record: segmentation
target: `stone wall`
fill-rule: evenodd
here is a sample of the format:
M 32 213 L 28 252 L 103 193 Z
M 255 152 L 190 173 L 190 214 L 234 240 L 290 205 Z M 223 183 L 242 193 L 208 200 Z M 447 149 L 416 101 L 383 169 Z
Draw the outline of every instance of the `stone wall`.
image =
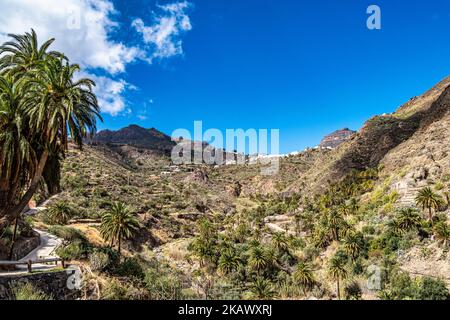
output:
M 8 300 L 13 299 L 13 289 L 22 284 L 30 283 L 37 289 L 42 291 L 55 300 L 72 300 L 77 299 L 80 295 L 80 291 L 72 287 L 74 287 L 71 283 L 77 269 L 71 268 L 65 270 L 61 270 L 43 273 L 22 274 L 10 275 L 0 275 L 0 300 Z
M 38 233 L 34 232 L 35 234 L 33 237 L 20 239 L 16 244 L 14 247 L 12 260 L 16 261 L 21 259 L 27 255 L 32 251 L 39 246 L 40 242 L 40 237 Z
M 15 261 L 19 260 L 24 257 L 37 247 L 39 246 L 40 242 L 40 238 L 39 234 L 33 231 L 33 236 L 21 238 L 17 240 L 14 247 L 13 252 L 12 260 Z M 0 260 L 8 260 L 8 251 L 9 251 L 7 247 L 0 249 Z

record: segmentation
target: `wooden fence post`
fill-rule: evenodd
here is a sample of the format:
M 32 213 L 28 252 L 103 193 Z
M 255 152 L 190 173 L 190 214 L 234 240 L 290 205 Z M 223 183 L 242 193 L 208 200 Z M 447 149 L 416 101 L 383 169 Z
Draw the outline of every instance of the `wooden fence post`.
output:
M 27 265 L 29 274 L 30 273 L 32 272 L 32 261 L 30 260 L 28 260 Z

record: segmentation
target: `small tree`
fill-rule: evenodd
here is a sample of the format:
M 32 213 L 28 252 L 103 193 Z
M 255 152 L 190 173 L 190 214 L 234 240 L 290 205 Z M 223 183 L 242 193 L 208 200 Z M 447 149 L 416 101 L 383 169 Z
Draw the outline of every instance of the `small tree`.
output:
M 442 242 L 444 247 L 446 247 L 450 238 L 450 228 L 448 224 L 446 222 L 442 221 L 440 222 L 438 222 L 434 227 L 434 233 L 437 240 Z
M 108 212 L 103 215 L 100 230 L 102 237 L 113 245 L 117 242 L 119 257 L 121 252 L 121 240 L 130 238 L 134 234 L 139 227 L 139 223 L 130 210 L 124 203 L 120 202 L 115 202 L 112 206 Z
M 305 263 L 301 262 L 297 265 L 296 269 L 293 274 L 293 278 L 296 283 L 302 288 L 304 294 L 306 295 L 306 291 L 311 289 L 314 285 L 316 283 L 313 272 L 312 271 L 310 267 Z
M 261 277 L 257 277 L 253 283 L 251 287 L 251 293 L 253 298 L 262 300 L 265 299 L 271 299 L 274 295 L 273 285 L 272 285 L 270 281 Z
M 336 255 L 330 260 L 328 268 L 328 273 L 331 277 L 332 279 L 336 281 L 336 290 L 338 299 L 340 300 L 340 281 L 345 279 L 347 276 L 347 271 L 345 267 L 345 260 L 340 256 Z
M 402 208 L 397 212 L 396 219 L 398 223 L 398 227 L 403 230 L 408 231 L 414 230 L 420 228 L 422 224 L 423 219 L 422 218 L 417 210 L 413 208 Z
M 429 220 L 432 225 L 433 223 L 433 210 L 436 212 L 439 208 L 439 207 L 444 201 L 442 196 L 438 194 L 433 192 L 433 191 L 430 187 L 426 187 L 422 189 L 421 189 L 415 199 L 417 205 L 421 207 L 422 207 L 423 210 L 427 209 L 428 210 Z
M 48 218 L 50 219 L 51 223 L 62 225 L 66 224 L 70 220 L 74 213 L 71 207 L 64 201 L 59 201 L 53 205 L 47 210 Z

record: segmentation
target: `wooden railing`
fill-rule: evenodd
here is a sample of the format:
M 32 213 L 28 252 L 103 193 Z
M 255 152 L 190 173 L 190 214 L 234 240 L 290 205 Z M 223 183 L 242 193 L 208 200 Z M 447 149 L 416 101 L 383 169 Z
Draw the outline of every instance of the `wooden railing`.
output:
M 31 273 L 32 271 L 33 264 L 42 264 L 55 263 L 55 267 L 58 266 L 58 262 L 62 262 L 61 263 L 62 268 L 66 268 L 65 260 L 60 258 L 45 258 L 36 260 L 20 261 L 0 261 L 0 267 L 3 266 L 12 266 L 16 267 L 17 266 L 26 265 L 27 267 L 28 272 Z

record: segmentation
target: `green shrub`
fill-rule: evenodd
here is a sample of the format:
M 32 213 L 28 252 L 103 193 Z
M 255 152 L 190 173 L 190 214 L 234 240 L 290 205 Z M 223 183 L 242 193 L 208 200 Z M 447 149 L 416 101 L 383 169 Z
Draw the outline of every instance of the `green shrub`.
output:
M 87 242 L 86 238 L 81 231 L 77 230 L 77 229 L 65 226 L 54 225 L 49 228 L 49 233 L 53 234 L 67 241 L 73 241 L 78 240 L 83 242 Z
M 81 259 L 85 257 L 87 253 L 87 249 L 86 244 L 78 240 L 61 247 L 59 247 L 56 251 L 57 255 L 63 259 L 68 260 L 74 260 Z
M 111 262 L 111 260 L 108 254 L 104 252 L 98 251 L 93 251 L 89 256 L 89 261 L 91 268 L 93 271 L 97 271 L 99 272 L 104 271 L 110 266 Z
M 147 289 L 150 295 L 150 298 L 154 300 L 178 300 L 182 298 L 182 287 L 181 282 L 177 275 L 169 272 L 164 272 L 155 268 L 151 268 L 146 271 L 145 276 L 144 282 Z
M 358 283 L 359 282 L 354 281 L 345 286 L 344 291 L 346 301 L 347 300 L 360 300 L 362 296 L 362 290 Z
M 20 284 L 16 287 L 13 290 L 13 296 L 14 300 L 51 300 L 51 297 L 46 294 L 40 290 L 35 288 L 32 284 L 27 282 L 27 283 Z
M 445 284 L 442 280 L 438 279 L 434 279 L 429 277 L 423 277 L 420 283 L 420 287 L 418 291 L 417 298 L 421 300 L 446 300 L 450 298 L 449 292 Z
M 385 291 L 383 291 L 381 298 L 388 300 L 408 300 L 415 299 L 417 296 L 418 287 L 416 283 L 411 279 L 407 272 L 396 272 L 391 275 L 390 281 Z
M 133 298 L 130 293 L 127 286 L 126 286 L 122 284 L 117 280 L 112 280 L 108 282 L 107 282 L 102 292 L 102 298 L 105 300 L 132 300 Z
M 133 257 L 126 257 L 125 260 L 118 265 L 115 271 L 116 274 L 123 277 L 127 277 L 139 279 L 144 279 L 145 276 L 143 268 L 141 264 L 137 258 Z

